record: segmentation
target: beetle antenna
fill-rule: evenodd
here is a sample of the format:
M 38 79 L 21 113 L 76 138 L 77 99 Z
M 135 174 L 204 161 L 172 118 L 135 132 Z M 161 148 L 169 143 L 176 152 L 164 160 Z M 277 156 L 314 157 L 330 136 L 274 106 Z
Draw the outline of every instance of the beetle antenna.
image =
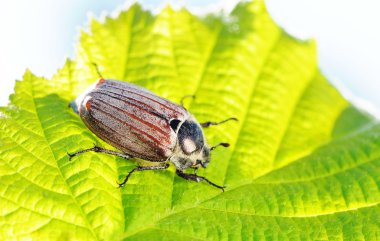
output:
M 211 147 L 210 150 L 211 151 L 220 146 L 227 147 L 231 146 L 230 145 L 229 143 L 218 143 L 220 144 Z
M 103 79 L 103 77 L 100 72 L 98 65 L 94 62 L 91 63 L 94 65 L 94 66 L 97 73 L 99 77 Z

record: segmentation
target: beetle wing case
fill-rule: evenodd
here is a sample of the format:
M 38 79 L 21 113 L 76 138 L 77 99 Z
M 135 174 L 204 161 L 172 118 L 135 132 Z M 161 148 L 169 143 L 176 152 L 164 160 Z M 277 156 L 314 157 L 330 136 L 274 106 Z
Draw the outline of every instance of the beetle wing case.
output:
M 122 151 L 135 157 L 152 161 L 164 161 L 171 156 L 176 145 L 176 134 L 171 128 L 169 124 L 169 120 L 176 119 L 182 121 L 186 120 L 190 115 L 187 110 L 181 106 L 164 99 L 145 89 L 129 83 L 113 80 L 107 80 L 101 79 L 94 84 L 75 100 L 76 105 L 72 104 L 74 110 L 78 107 L 76 111 L 90 130 L 103 140 Z

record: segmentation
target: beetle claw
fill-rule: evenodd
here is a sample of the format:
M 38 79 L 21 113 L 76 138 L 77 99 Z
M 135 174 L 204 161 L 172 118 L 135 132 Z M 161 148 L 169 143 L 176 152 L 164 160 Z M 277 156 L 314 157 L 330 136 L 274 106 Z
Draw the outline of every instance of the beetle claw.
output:
M 71 161 L 71 160 L 75 155 L 71 153 L 67 152 L 67 154 L 69 157 L 69 161 Z
M 121 188 L 125 186 L 125 183 L 120 183 L 117 181 L 115 182 L 118 184 L 118 188 Z

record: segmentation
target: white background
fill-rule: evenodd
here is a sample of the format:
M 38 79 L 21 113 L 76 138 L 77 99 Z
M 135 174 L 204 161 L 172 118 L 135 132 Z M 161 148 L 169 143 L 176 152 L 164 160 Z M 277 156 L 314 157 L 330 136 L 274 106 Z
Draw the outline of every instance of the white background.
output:
M 266 0 L 267 6 L 273 18 L 292 35 L 301 38 L 315 38 L 318 43 L 319 64 L 322 70 L 328 77 L 346 96 L 357 104 L 379 116 L 380 111 L 380 1 L 376 0 Z M 74 56 L 74 47 L 79 35 L 79 28 L 86 27 L 90 15 L 97 17 L 104 16 L 105 12 L 111 12 L 129 5 L 132 1 L 118 0 L 32 0 L 4 0 L 0 4 L 0 105 L 7 105 L 9 94 L 13 92 L 14 79 L 20 79 L 26 68 L 38 75 L 49 77 L 64 64 L 65 58 Z M 236 1 L 226 0 L 194 0 L 192 1 L 171 1 L 177 5 L 186 5 L 190 10 L 200 13 L 207 11 L 216 11 L 222 8 L 229 10 L 234 6 Z M 140 0 L 147 8 L 156 10 L 170 1 L 149 0 Z

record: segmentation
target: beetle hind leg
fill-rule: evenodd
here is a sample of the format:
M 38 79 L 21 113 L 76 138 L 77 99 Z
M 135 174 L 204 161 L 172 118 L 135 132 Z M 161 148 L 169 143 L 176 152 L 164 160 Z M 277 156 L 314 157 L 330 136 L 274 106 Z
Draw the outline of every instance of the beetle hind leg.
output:
M 119 188 L 120 188 L 124 186 L 128 180 L 131 175 L 136 171 L 154 170 L 158 170 L 167 169 L 169 166 L 168 162 L 163 165 L 153 166 L 138 166 L 131 170 L 124 179 L 123 182 L 119 183 L 118 182 Z
M 221 186 L 214 183 L 210 181 L 206 178 L 202 176 L 199 176 L 195 174 L 191 174 L 185 173 L 177 169 L 176 172 L 177 175 L 187 180 L 189 180 L 197 182 L 205 181 L 211 185 L 222 190 L 224 193 L 224 189 L 227 187 L 225 186 Z
M 74 157 L 84 153 L 93 151 L 94 152 L 100 153 L 104 153 L 120 157 L 124 159 L 130 159 L 134 157 L 130 155 L 118 152 L 111 150 L 106 149 L 95 145 L 94 147 L 82 150 L 76 151 L 78 152 L 71 153 L 67 153 L 68 157 L 69 155 L 69 160 L 70 160 Z

